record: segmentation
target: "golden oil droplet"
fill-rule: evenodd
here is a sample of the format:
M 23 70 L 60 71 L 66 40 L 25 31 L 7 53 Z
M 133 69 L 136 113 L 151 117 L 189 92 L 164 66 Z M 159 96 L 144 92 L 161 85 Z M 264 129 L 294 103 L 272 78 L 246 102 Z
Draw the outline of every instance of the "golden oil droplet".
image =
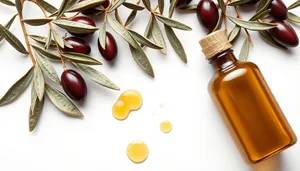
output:
M 140 93 L 138 91 L 134 90 L 127 90 L 121 94 L 118 100 L 114 105 L 112 109 L 113 116 L 117 119 L 120 120 L 125 120 L 128 116 L 131 111 L 134 111 L 140 109 L 142 105 L 142 97 Z
M 147 158 L 149 153 L 147 145 L 142 141 L 132 141 L 132 142 L 128 144 L 127 149 L 127 155 L 130 160 L 135 163 L 140 163 L 144 162 Z
M 160 108 L 164 108 L 164 104 L 162 102 L 160 105 Z
M 166 120 L 162 122 L 161 121 L 160 128 L 163 133 L 167 133 L 171 132 L 172 128 L 172 123 L 169 121 Z

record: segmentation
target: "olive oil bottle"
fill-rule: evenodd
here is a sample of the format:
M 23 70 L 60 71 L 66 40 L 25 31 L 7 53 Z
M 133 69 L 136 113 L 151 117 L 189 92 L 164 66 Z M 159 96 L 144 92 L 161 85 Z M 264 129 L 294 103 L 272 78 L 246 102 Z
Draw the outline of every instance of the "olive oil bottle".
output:
M 238 61 L 235 57 L 231 48 L 232 47 L 223 31 L 217 31 L 200 40 L 200 44 L 203 52 L 206 58 L 212 66 L 215 72 L 209 84 L 209 91 L 212 98 L 224 117 L 226 123 L 234 136 L 236 141 L 245 157 L 252 163 L 255 163 L 274 155 L 295 144 L 297 140 L 295 135 L 270 90 L 259 69 L 254 63 Z

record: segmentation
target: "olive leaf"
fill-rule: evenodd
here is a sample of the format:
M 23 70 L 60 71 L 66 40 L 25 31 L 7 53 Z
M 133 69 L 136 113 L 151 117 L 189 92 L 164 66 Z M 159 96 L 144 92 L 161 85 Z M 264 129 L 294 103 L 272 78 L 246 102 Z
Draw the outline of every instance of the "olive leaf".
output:
M 260 34 L 264 41 L 269 44 L 275 47 L 286 50 L 287 48 L 284 46 L 275 41 L 273 37 L 272 37 L 268 31 L 259 31 Z
M 53 30 L 52 31 L 52 32 L 54 39 L 61 48 L 64 48 L 64 40 L 57 31 Z
M 67 5 L 67 9 L 68 9 L 74 5 L 75 5 L 75 2 L 76 4 L 78 0 L 70 0 L 68 4 Z
M 37 35 L 30 35 L 28 36 L 37 42 L 44 45 L 46 44 L 48 39 L 46 38 L 48 37 L 45 37 Z M 51 39 L 50 44 L 51 46 L 55 46 L 55 41 Z
M 229 42 L 231 42 L 235 40 L 238 36 L 241 30 L 241 27 L 237 25 L 236 25 L 229 34 L 228 37 Z
M 37 19 L 22 19 L 24 20 L 21 20 L 27 24 L 31 25 L 32 26 L 37 26 L 44 25 L 52 21 L 54 19 L 48 18 L 41 18 Z
M 224 15 L 226 15 L 226 8 L 225 4 L 223 0 L 218 0 L 218 4 L 220 7 Z
M 300 0 L 298 0 L 292 4 L 288 7 L 288 11 L 289 10 L 296 8 L 300 6 Z
M 168 17 L 171 18 L 172 18 L 174 12 L 177 2 L 177 0 L 171 0 L 169 8 L 169 13 Z
M 184 24 L 179 22 L 163 16 L 158 14 L 156 16 L 158 20 L 159 20 L 166 25 L 170 26 L 170 27 L 179 29 L 184 30 L 193 30 L 190 27 Z
M 152 25 L 151 34 L 153 38 L 155 43 L 161 47 L 163 47 L 163 49 L 161 49 L 161 52 L 166 55 L 167 53 L 166 44 L 162 33 L 160 29 L 157 21 L 155 17 L 153 17 Z
M 21 53 L 26 54 L 28 54 L 27 50 L 25 48 L 21 42 L 19 41 L 17 37 L 6 28 L 0 24 L 0 35 L 2 35 L 15 49 Z
M 230 20 L 237 25 L 239 25 L 241 27 L 245 28 L 249 30 L 257 31 L 264 30 L 268 30 L 277 26 L 277 24 L 263 22 L 251 21 L 246 21 L 239 19 L 229 16 L 228 15 L 229 20 Z
M 143 3 L 146 8 L 150 11 L 151 11 L 151 5 L 150 0 L 142 0 Z
M 58 9 L 54 7 L 54 6 L 43 0 L 36 0 L 37 3 L 42 7 L 43 7 L 43 9 L 52 14 L 53 13 L 55 13 Z
M 85 24 L 77 22 L 66 20 L 55 20 L 51 22 L 62 28 L 70 32 L 80 34 L 87 34 L 92 33 L 98 30 L 98 28 Z
M 66 52 L 61 55 L 64 57 L 64 58 L 76 63 L 79 63 L 93 65 L 101 65 L 103 64 L 99 61 L 95 59 L 90 56 L 84 54 L 71 52 Z
M 107 15 L 107 20 L 112 29 L 126 40 L 129 44 L 135 48 L 137 48 L 138 45 L 137 45 L 136 41 L 132 38 L 127 29 L 126 29 L 117 21 L 109 15 Z
M 89 9 L 93 7 L 95 7 L 99 5 L 104 2 L 106 1 L 104 0 L 85 0 L 83 1 L 82 1 L 76 4 L 67 10 L 67 12 L 79 12 Z
M 260 2 L 256 11 L 256 12 L 265 11 L 268 7 L 269 9 L 270 4 L 272 0 L 260 0 Z
M 149 60 L 147 56 L 140 46 L 139 47 L 139 44 L 137 48 L 135 48 L 129 45 L 130 46 L 130 50 L 134 59 L 139 66 L 148 74 L 152 77 L 154 78 L 155 76 L 153 70 L 153 69 Z
M 106 47 L 106 23 L 104 22 L 101 29 L 100 28 L 99 37 L 99 41 L 102 48 L 105 49 Z
M 3 26 L 8 29 L 9 29 L 13 23 L 15 19 L 18 14 L 16 14 Z M 2 41 L 4 37 L 0 34 L 0 43 Z
M 38 64 L 35 65 L 34 73 L 34 77 L 33 84 L 34 84 L 37 95 L 40 101 L 43 99 L 44 93 L 44 85 L 45 83 L 43 74 Z
M 47 50 L 52 43 L 52 41 L 54 45 L 55 43 L 52 39 L 52 34 L 51 30 L 49 30 L 47 38 L 45 38 L 45 44 L 44 49 Z
M 220 28 L 222 24 L 223 15 L 222 11 L 219 15 L 218 21 L 215 27 L 212 31 L 213 32 L 220 29 Z
M 35 45 L 31 45 L 36 52 L 43 56 L 56 60 L 60 60 L 60 56 L 58 54 L 50 52 L 51 51 L 45 50 L 45 49 Z
M 144 35 L 146 38 L 149 38 L 151 34 L 153 26 L 153 18 L 154 18 L 152 14 L 149 19 L 148 23 L 145 30 Z
M 107 88 L 109 88 L 115 90 L 120 90 L 120 88 L 114 83 L 103 74 L 102 73 L 98 71 L 93 68 L 83 64 L 79 64 L 73 63 L 73 65 L 74 65 L 88 77 L 95 82 Z
M 22 11 L 23 5 L 21 1 L 22 0 L 15 0 L 15 2 L 16 8 L 20 16 L 22 17 Z
M 2 3 L 6 5 L 13 6 L 15 6 L 15 3 L 11 2 L 13 1 L 7 0 L 0 0 L 0 3 Z
M 247 36 L 242 46 L 239 56 L 239 60 L 244 61 L 246 61 L 249 55 L 249 52 L 250 44 Z
M 131 35 L 137 42 L 141 43 L 141 44 L 154 49 L 162 49 L 164 48 L 160 46 L 152 42 L 152 41 L 136 32 L 132 30 L 128 30 Z
M 158 0 L 158 5 L 161 16 L 162 15 L 164 11 L 164 0 Z
M 71 44 L 64 39 L 63 38 L 64 44 L 64 46 L 69 48 L 72 49 L 73 47 Z
M 116 0 L 114 4 L 111 6 L 109 11 L 111 12 L 115 10 L 116 9 L 126 1 L 124 0 Z
M 79 118 L 83 118 L 84 117 L 80 110 L 66 97 L 63 93 L 53 88 L 47 84 L 45 86 L 46 93 L 49 98 L 51 101 L 56 107 L 67 115 L 71 117 Z
M 60 18 L 65 12 L 66 11 L 70 0 L 63 0 L 61 4 L 59 9 L 58 10 L 57 14 L 57 18 Z
M 122 5 L 130 9 L 140 11 L 140 10 L 144 10 L 144 7 L 138 5 L 130 2 L 126 2 L 126 1 L 122 3 Z
M 182 44 L 171 27 L 167 25 L 164 25 L 165 29 L 165 32 L 169 41 L 172 46 L 174 50 L 182 60 L 185 63 L 187 63 L 187 57 L 183 46 L 182 45 Z
M 249 21 L 254 21 L 262 18 L 266 16 L 270 13 L 271 9 L 266 9 L 268 10 L 262 10 L 258 12 L 249 19 Z
M 296 23 L 300 23 L 300 17 L 290 12 L 288 12 L 288 19 Z
M 39 120 L 41 113 L 43 109 L 44 103 L 44 98 L 40 101 L 37 96 L 34 85 L 33 83 L 31 94 L 31 105 L 29 113 L 29 128 L 30 132 L 34 130 Z
M 61 84 L 60 80 L 57 74 L 57 73 L 52 65 L 48 59 L 40 55 L 37 55 L 36 58 L 37 62 L 39 65 L 42 71 L 50 80 L 59 85 Z
M 227 5 L 230 6 L 234 6 L 246 4 L 252 1 L 253 0 L 236 0 L 231 2 Z
M 183 7 L 179 9 L 185 11 L 190 12 L 195 12 L 197 10 L 197 6 L 199 5 L 196 4 L 191 4 L 193 5 L 188 5 L 184 7 Z
M 119 14 L 118 15 L 118 10 L 115 10 L 115 17 L 118 22 L 122 25 L 123 25 L 123 23 L 121 18 Z
M 127 26 L 135 19 L 137 12 L 136 10 L 133 10 L 128 17 L 125 23 L 125 26 Z
M 10 103 L 19 97 L 24 90 L 26 89 L 28 85 L 31 81 L 33 73 L 34 68 L 33 67 L 29 69 L 27 73 L 23 76 L 15 83 L 14 83 L 6 93 L 0 100 L 0 106 L 6 105 L 6 104 Z

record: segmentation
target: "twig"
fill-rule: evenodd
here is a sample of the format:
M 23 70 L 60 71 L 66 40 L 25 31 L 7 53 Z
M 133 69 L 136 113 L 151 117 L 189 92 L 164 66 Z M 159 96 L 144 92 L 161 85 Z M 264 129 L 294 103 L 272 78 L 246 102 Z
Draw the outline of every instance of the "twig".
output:
M 226 35 L 228 31 L 228 26 L 226 12 L 227 12 L 228 0 L 225 0 L 225 4 L 224 2 L 225 6 L 224 11 L 225 15 L 223 15 L 223 17 L 225 29 Z

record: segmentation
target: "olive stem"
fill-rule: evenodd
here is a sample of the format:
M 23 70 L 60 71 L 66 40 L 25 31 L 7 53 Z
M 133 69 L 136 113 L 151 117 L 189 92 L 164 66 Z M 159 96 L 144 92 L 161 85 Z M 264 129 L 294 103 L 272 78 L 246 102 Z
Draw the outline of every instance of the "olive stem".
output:
M 28 34 L 24 23 L 22 20 L 23 20 L 22 15 L 18 14 L 22 30 L 26 44 L 29 55 L 31 60 L 33 64 L 34 67 L 36 64 L 36 62 L 32 53 L 31 46 L 30 48 L 30 43 L 28 38 Z M 24 0 L 21 1 L 21 2 L 23 6 Z
M 225 28 L 226 35 L 227 35 L 228 29 L 227 16 L 225 15 L 223 15 L 223 17 Z M 225 4 L 224 2 L 225 5 L 224 12 L 226 15 L 228 3 L 228 0 L 225 0 Z

